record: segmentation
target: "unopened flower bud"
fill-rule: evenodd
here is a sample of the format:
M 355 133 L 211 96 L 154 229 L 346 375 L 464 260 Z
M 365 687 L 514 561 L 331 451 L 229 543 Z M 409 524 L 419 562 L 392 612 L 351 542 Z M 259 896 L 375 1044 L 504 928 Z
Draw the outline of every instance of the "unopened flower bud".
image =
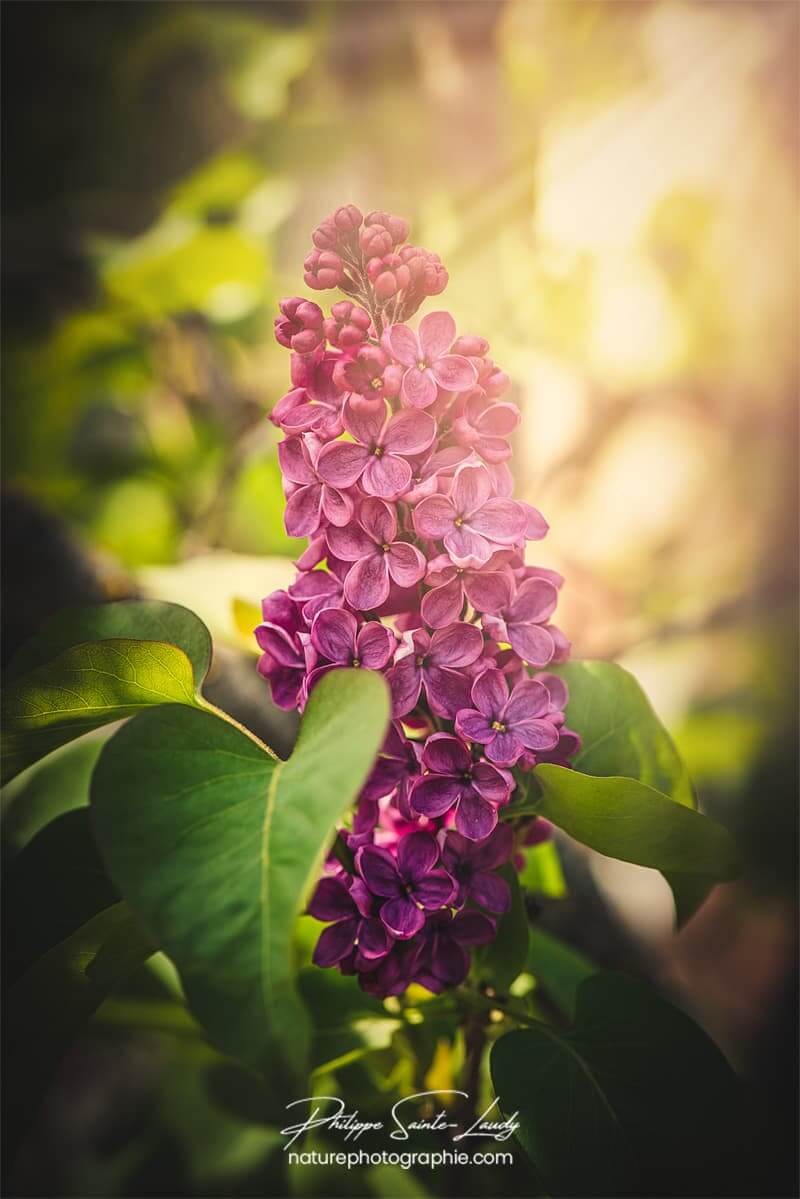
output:
M 338 208 L 333 215 L 332 220 L 339 232 L 345 235 L 352 233 L 359 229 L 363 221 L 363 217 L 359 209 L 355 205 L 349 204 Z
M 323 326 L 325 336 L 332 346 L 342 349 L 348 349 L 364 342 L 368 337 L 371 321 L 369 314 L 365 309 L 348 300 L 335 303 L 331 310 L 331 317 L 324 319 Z
M 359 242 L 364 253 L 368 258 L 381 257 L 392 252 L 394 244 L 391 235 L 388 230 L 377 225 L 368 225 L 360 231 Z
M 372 284 L 378 298 L 384 300 L 391 298 L 398 292 L 408 288 L 411 282 L 411 273 L 408 267 L 402 260 L 398 254 L 389 254 L 379 258 L 374 258 L 369 261 L 366 268 L 368 278 Z
M 484 338 L 479 336 L 466 335 L 458 337 L 451 349 L 451 353 L 469 357 L 481 357 L 485 356 L 489 349 L 489 342 Z
M 377 210 L 369 213 L 364 221 L 367 226 L 378 226 L 384 228 L 390 235 L 393 245 L 398 245 L 407 239 L 409 232 L 409 223 L 402 218 L 395 216 L 384 211 Z
M 275 318 L 275 336 L 280 344 L 301 354 L 311 353 L 324 340 L 322 311 L 316 303 L 297 297 L 280 300 L 279 306 L 281 315 Z
M 315 250 L 308 255 L 304 262 L 304 280 L 309 287 L 316 290 L 322 290 L 336 287 L 342 282 L 344 275 L 343 263 L 338 254 L 328 250 L 323 251 Z

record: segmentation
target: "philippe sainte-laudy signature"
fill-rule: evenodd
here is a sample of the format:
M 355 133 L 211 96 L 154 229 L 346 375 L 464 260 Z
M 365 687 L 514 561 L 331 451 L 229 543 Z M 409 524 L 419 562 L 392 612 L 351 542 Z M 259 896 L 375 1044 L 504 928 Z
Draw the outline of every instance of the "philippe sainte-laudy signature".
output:
M 396 1141 L 408 1141 L 412 1132 L 439 1132 L 449 1134 L 453 1143 L 472 1138 L 481 1138 L 501 1142 L 508 1140 L 518 1128 L 517 1112 L 505 1119 L 500 1119 L 497 1097 L 489 1106 L 468 1128 L 463 1129 L 451 1119 L 451 1115 L 442 1106 L 429 1119 L 412 1118 L 416 1104 L 422 1100 L 431 1100 L 438 1096 L 458 1096 L 468 1100 L 468 1093 L 457 1090 L 435 1090 L 416 1093 L 397 1101 L 390 1110 L 388 1122 L 362 1119 L 357 1110 L 347 1112 L 344 1100 L 339 1097 L 320 1095 L 298 1099 L 286 1105 L 287 1110 L 308 1104 L 306 1118 L 281 1130 L 282 1135 L 288 1137 L 284 1150 L 291 1148 L 300 1137 L 312 1130 L 323 1128 L 341 1134 L 343 1141 L 356 1142 L 364 1133 L 379 1131 L 387 1127 L 389 1137 Z

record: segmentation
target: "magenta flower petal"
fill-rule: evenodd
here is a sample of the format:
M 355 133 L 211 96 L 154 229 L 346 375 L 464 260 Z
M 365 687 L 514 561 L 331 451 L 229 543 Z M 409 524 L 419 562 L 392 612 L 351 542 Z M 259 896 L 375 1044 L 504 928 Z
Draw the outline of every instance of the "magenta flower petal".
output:
M 419 344 L 424 359 L 429 363 L 447 353 L 456 338 L 456 326 L 452 315 L 446 311 L 436 311 L 428 314 L 420 321 L 418 336 Z
M 507 402 L 491 404 L 478 418 L 477 426 L 482 436 L 505 438 L 509 436 L 520 423 L 521 416 L 519 408 L 514 404 Z
M 369 457 L 363 472 L 362 483 L 365 492 L 372 496 L 388 499 L 399 497 L 409 487 L 412 477 L 411 467 L 406 460 L 393 454 L 386 454 L 382 456 L 373 455 Z
M 463 785 L 460 780 L 439 775 L 431 775 L 422 778 L 414 784 L 410 794 L 410 802 L 413 809 L 423 815 L 433 818 L 441 816 L 451 809 L 463 792 Z
M 315 473 L 305 454 L 302 439 L 298 437 L 287 437 L 278 446 L 278 457 L 282 476 L 292 482 L 303 485 L 311 484 L 317 482 Z
M 320 612 L 314 619 L 311 631 L 311 641 L 320 654 L 331 661 L 340 664 L 350 664 L 355 651 L 357 624 L 355 615 L 342 609 L 327 608 Z
M 356 400 L 350 397 L 343 407 L 342 420 L 344 427 L 356 441 L 365 446 L 371 447 L 378 443 L 387 415 L 387 407 L 384 401 L 377 403 L 361 400 Z
M 484 466 L 463 465 L 456 471 L 450 496 L 454 506 L 462 517 L 471 515 L 481 508 L 491 497 L 493 491 L 491 477 Z
M 491 728 L 491 721 L 484 714 L 473 709 L 462 709 L 457 712 L 455 720 L 456 731 L 465 739 L 483 744 L 489 744 L 494 738 L 497 732 Z
M 307 908 L 308 914 L 321 921 L 335 921 L 348 918 L 357 914 L 357 907 L 346 885 L 338 879 L 326 877 L 320 880 Z
M 445 668 L 429 665 L 424 671 L 424 680 L 427 699 L 434 714 L 452 720 L 458 712 L 470 703 L 470 678 L 460 670 Z
M 458 913 L 453 922 L 452 935 L 459 944 L 472 946 L 485 944 L 492 940 L 495 934 L 495 925 L 492 920 L 480 913 L 474 912 Z
M 390 544 L 390 549 L 386 555 L 388 570 L 391 577 L 397 585 L 403 588 L 408 588 L 413 586 L 421 580 L 424 575 L 426 566 L 425 558 L 417 548 L 405 542 L 395 541 Z
M 382 907 L 380 913 L 380 919 L 392 935 L 402 940 L 408 940 L 421 930 L 425 922 L 425 915 L 410 898 L 400 897 L 388 900 Z
M 552 637 L 547 630 L 536 624 L 511 624 L 508 629 L 508 640 L 516 654 L 525 661 L 534 666 L 545 666 L 552 660 L 555 652 L 555 645 Z
M 362 667 L 373 670 L 381 670 L 385 667 L 392 655 L 395 645 L 395 639 L 390 629 L 386 626 L 377 621 L 370 621 L 359 631 L 356 641 L 356 656 Z
M 426 769 L 440 774 L 457 776 L 470 769 L 471 761 L 469 753 L 463 742 L 458 738 L 446 733 L 436 733 L 427 738 L 422 754 L 422 762 Z
M 432 416 L 417 409 L 406 409 L 398 412 L 389 420 L 381 439 L 381 444 L 388 453 L 414 456 L 425 452 L 433 443 L 436 437 L 437 426 Z
M 498 818 L 496 808 L 483 799 L 473 791 L 469 790 L 462 795 L 456 810 L 455 821 L 456 829 L 465 837 L 474 841 L 481 840 L 490 834 L 496 826 Z
M 333 924 L 322 931 L 315 947 L 312 957 L 313 964 L 322 967 L 330 967 L 337 964 L 353 949 L 359 924 L 358 918 L 354 917 Z
M 476 872 L 472 878 L 470 891 L 471 897 L 477 904 L 494 914 L 501 915 L 510 909 L 511 902 L 511 894 L 509 886 L 505 879 L 496 874 L 485 872 Z
M 472 776 L 472 787 L 482 798 L 494 804 L 501 805 L 507 801 L 510 795 L 513 783 L 504 773 L 486 762 L 479 762 L 473 767 Z
M 444 389 L 450 391 L 465 391 L 475 385 L 477 376 L 475 368 L 468 358 L 457 355 L 444 355 L 432 363 L 431 370 L 437 384 Z
M 390 586 L 386 556 L 379 552 L 363 558 L 353 564 L 347 575 L 344 585 L 344 597 L 353 608 L 363 611 L 372 611 L 382 605 L 389 596 Z
M 557 589 L 553 584 L 543 578 L 530 578 L 521 584 L 506 614 L 509 624 L 545 623 L 556 609 L 558 597 Z
M 503 610 L 511 601 L 511 584 L 508 576 L 498 571 L 468 571 L 463 578 L 463 588 L 470 603 L 474 609 L 483 613 L 495 614 Z
M 443 538 L 444 544 L 454 564 L 462 568 L 478 567 L 486 563 L 491 556 L 493 547 L 485 537 L 464 525 L 460 527 L 452 528 Z
M 543 672 L 537 675 L 535 680 L 545 686 L 550 696 L 550 707 L 562 711 L 566 709 L 569 699 L 568 685 L 557 675 Z
M 343 441 L 330 442 L 322 448 L 317 459 L 317 471 L 321 479 L 333 486 L 340 488 L 352 486 L 360 477 L 369 459 L 368 451 L 363 445 Z
M 399 362 L 408 367 L 416 366 L 421 359 L 421 351 L 416 334 L 407 326 L 401 324 L 392 326 L 387 332 L 387 340 L 392 353 Z
M 377 545 L 384 545 L 394 541 L 397 533 L 397 521 L 394 509 L 382 500 L 370 497 L 362 503 L 359 515 L 362 526 L 366 533 Z
M 402 894 L 402 885 L 395 860 L 387 849 L 367 844 L 356 852 L 356 864 L 357 870 L 371 892 L 375 895 L 386 897 L 393 897 Z
M 516 725 L 519 721 L 528 720 L 545 715 L 549 709 L 549 693 L 542 683 L 527 679 L 518 683 L 514 688 L 503 712 L 503 720 L 510 725 Z
M 352 498 L 347 493 L 325 484 L 322 489 L 322 508 L 325 518 L 337 527 L 345 527 L 354 517 L 354 504 Z
M 494 668 L 490 668 L 485 671 L 474 681 L 471 692 L 472 700 L 476 708 L 491 720 L 496 718 L 503 709 L 508 699 L 508 687 L 505 677 L 502 672 Z
M 374 553 L 375 549 L 374 540 L 357 524 L 351 524 L 344 527 L 332 527 L 327 530 L 326 538 L 329 550 L 336 557 L 346 562 L 355 562 Z
M 536 751 L 550 751 L 559 743 L 559 731 L 550 721 L 541 719 L 517 721 L 514 726 L 514 734 L 526 748 Z
M 486 757 L 499 766 L 512 766 L 517 762 L 524 751 L 525 745 L 515 732 L 507 731 L 495 731 L 493 739 L 486 744 Z
M 419 536 L 431 539 L 439 539 L 453 529 L 453 523 L 456 518 L 457 514 L 449 498 L 440 495 L 436 495 L 422 500 L 414 510 L 413 517 L 414 528 Z
M 383 957 L 388 953 L 392 945 L 392 939 L 383 923 L 378 918 L 364 918 L 361 923 L 358 933 L 358 950 L 365 958 L 376 959 Z
M 416 880 L 414 888 L 414 898 L 425 910 L 434 911 L 444 906 L 452 897 L 455 889 L 454 881 L 450 875 L 442 869 L 437 869 L 429 872 Z
M 460 576 L 455 576 L 450 581 L 429 591 L 423 598 L 421 604 L 421 614 L 424 621 L 433 629 L 439 629 L 458 619 L 462 611 L 464 590 Z
M 482 634 L 476 626 L 463 622 L 456 622 L 446 628 L 438 630 L 433 634 L 430 644 L 430 659 L 437 667 L 461 667 L 472 664 L 482 653 L 484 644 Z
M 544 538 L 549 530 L 549 526 L 547 522 L 539 511 L 524 501 L 518 501 L 526 516 L 526 524 L 525 535 L 528 540 L 540 540 Z
M 415 655 L 411 654 L 397 662 L 388 672 L 386 676 L 390 689 L 392 701 L 392 715 L 396 719 L 410 713 L 418 702 L 422 684 L 422 672 L 421 667 L 417 665 Z
M 421 370 L 417 367 L 411 366 L 406 371 L 404 375 L 401 389 L 403 398 L 410 407 L 423 409 L 431 405 L 436 399 L 438 392 L 436 381 L 432 371 L 428 369 Z
M 476 871 L 485 872 L 495 869 L 509 860 L 513 850 L 514 834 L 509 824 L 500 824 L 489 839 L 479 845 L 473 846 L 471 858 L 473 867 Z
M 526 524 L 525 512 L 516 501 L 496 497 L 486 501 L 481 508 L 470 517 L 470 527 L 490 540 L 502 544 L 513 544 L 524 536 Z
M 320 526 L 323 495 L 322 485 L 315 483 L 300 487 L 288 497 L 284 513 L 284 524 L 287 534 L 296 537 L 312 536 Z
M 408 882 L 415 881 L 430 873 L 436 865 L 439 859 L 439 847 L 434 837 L 427 832 L 419 831 L 405 837 L 399 842 L 398 850 L 397 863 L 399 874 Z

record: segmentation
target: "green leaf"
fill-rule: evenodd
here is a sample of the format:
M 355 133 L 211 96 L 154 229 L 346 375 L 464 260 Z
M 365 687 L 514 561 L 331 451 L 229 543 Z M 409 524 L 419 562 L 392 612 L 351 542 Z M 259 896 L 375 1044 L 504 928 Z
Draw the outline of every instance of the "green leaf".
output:
M 675 801 L 688 807 L 696 806 L 689 776 L 670 736 L 656 715 L 647 697 L 634 677 L 617 664 L 599 661 L 574 661 L 553 669 L 569 686 L 569 701 L 566 712 L 568 726 L 581 735 L 582 746 L 573 763 L 575 770 L 590 775 L 634 778 L 668 795 Z
M 504 1114 L 520 1113 L 518 1137 L 552 1196 L 695 1195 L 743 1194 L 733 1183 L 737 1173 L 736 1139 L 742 1132 L 740 1098 L 734 1074 L 714 1044 L 686 1015 L 663 1000 L 644 983 L 618 975 L 598 973 L 580 985 L 574 1028 L 563 1034 L 543 1024 L 508 1034 L 496 1042 L 490 1058 L 493 1083 Z
M 511 907 L 498 921 L 496 936 L 490 944 L 476 954 L 476 967 L 480 977 L 490 983 L 500 992 L 506 992 L 514 980 L 525 967 L 529 949 L 529 926 L 522 893 L 519 884 L 516 871 L 511 864 L 507 864 L 496 872 L 507 881 L 511 892 Z
M 203 622 L 190 610 L 178 604 L 148 600 L 144 601 L 124 601 L 63 610 L 54 615 L 33 638 L 21 647 L 9 664 L 5 679 L 15 679 L 50 661 L 72 647 L 84 643 L 114 639 L 136 639 L 171 643 L 183 651 L 192 663 L 195 690 L 199 690 L 211 662 L 211 639 Z
M 108 878 L 90 828 L 88 808 L 83 807 L 62 814 L 40 831 L 3 873 L 3 918 L 6 980 L 17 978 L 54 945 L 64 940 L 98 913 L 119 900 L 119 893 Z
M 91 775 L 107 734 L 103 731 L 82 738 L 55 752 L 26 771 L 2 790 L 3 833 L 3 852 L 12 857 L 20 852 L 41 829 L 64 812 L 88 805 Z
M 4 1083 L 14 1102 L 6 1105 L 6 1149 L 13 1153 L 26 1130 L 59 1063 L 73 1039 L 114 986 L 151 955 L 155 948 L 126 904 L 119 903 L 104 910 L 37 961 L 11 989 L 5 1005 L 6 1057 Z
M 192 1009 L 223 1051 L 294 1085 L 303 1078 L 309 1051 L 309 1020 L 295 989 L 292 937 L 295 922 L 315 882 L 336 822 L 356 798 L 378 751 L 390 713 L 385 682 L 373 671 L 333 671 L 313 690 L 294 753 L 288 762 L 277 761 L 239 730 L 210 713 L 174 706 L 144 713 L 116 733 L 102 752 L 92 783 L 92 806 L 97 836 L 112 877 L 179 970 Z
M 544 764 L 535 768 L 535 775 L 543 791 L 541 813 L 577 840 L 605 855 L 660 870 L 707 876 L 720 880 L 734 877 L 739 869 L 739 858 L 733 839 L 724 827 L 692 809 L 675 803 L 655 789 L 631 778 L 599 778 L 550 764 Z
M 570 1021 L 574 1021 L 578 991 L 582 983 L 598 970 L 586 957 L 570 946 L 538 927 L 531 927 L 530 932 L 530 946 L 527 968 L 557 1007 Z
M 549 839 L 525 850 L 525 864 L 519 876 L 519 883 L 526 889 L 536 894 L 555 899 L 564 898 L 568 893 L 555 840 Z
M 185 653 L 173 645 L 159 642 L 120 639 L 75 645 L 6 686 L 3 698 L 3 780 L 9 779 L 52 750 L 94 728 L 135 714 L 145 707 L 163 704 L 197 704 L 191 663 Z

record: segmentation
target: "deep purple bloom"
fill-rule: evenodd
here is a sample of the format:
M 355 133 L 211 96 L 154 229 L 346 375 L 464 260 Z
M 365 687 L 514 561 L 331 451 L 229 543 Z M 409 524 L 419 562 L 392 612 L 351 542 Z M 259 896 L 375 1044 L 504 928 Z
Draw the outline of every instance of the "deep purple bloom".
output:
M 375 801 L 389 795 L 399 787 L 401 792 L 396 799 L 396 805 L 402 814 L 409 814 L 407 792 L 414 779 L 419 776 L 421 747 L 419 743 L 411 741 L 402 734 L 402 725 L 392 720 L 375 764 L 362 790 L 360 798 L 366 801 Z
M 449 496 L 437 495 L 424 499 L 415 508 L 413 516 L 414 528 L 420 536 L 434 540 L 443 540 L 444 546 L 456 566 L 475 567 L 486 564 L 497 546 L 517 544 L 524 536 L 527 522 L 525 512 L 515 501 L 493 495 L 492 477 L 486 467 L 466 464 L 457 469 Z
M 375 914 L 373 896 L 360 880 L 354 880 L 349 888 L 340 878 L 326 877 L 320 881 L 308 906 L 308 913 L 318 920 L 333 922 L 320 934 L 312 959 L 317 966 L 328 967 L 338 964 L 355 948 L 358 956 L 373 964 L 390 951 L 393 941 L 384 924 Z
M 454 882 L 449 874 L 439 866 L 439 848 L 434 837 L 425 832 L 416 832 L 402 838 L 398 844 L 396 859 L 388 850 L 372 845 L 363 846 L 356 854 L 356 868 L 372 894 L 384 897 L 388 901 L 381 906 L 380 916 L 389 932 L 400 939 L 409 939 L 422 928 L 425 922 L 425 912 L 439 910 L 450 900 L 455 890 Z
M 509 800 L 514 781 L 507 772 L 485 761 L 474 761 L 462 740 L 447 733 L 435 733 L 427 739 L 421 759 L 425 774 L 414 783 L 410 795 L 411 806 L 420 814 L 433 818 L 442 816 L 455 806 L 455 825 L 460 834 L 472 841 L 482 840 L 490 834 L 497 824 L 497 808 Z
M 558 732 L 552 721 L 547 718 L 550 701 L 549 693 L 542 683 L 529 679 L 516 684 L 510 696 L 505 676 L 495 668 L 490 668 L 474 681 L 471 691 L 473 708 L 459 711 L 456 718 L 456 730 L 464 738 L 484 745 L 487 758 L 498 765 L 509 766 L 515 764 L 525 750 L 546 751 L 553 749 L 558 744 Z
M 468 973 L 470 960 L 466 948 L 487 944 L 495 936 L 495 923 L 490 917 L 476 911 L 463 911 L 453 915 L 449 913 L 438 913 L 427 920 L 422 936 L 423 941 L 412 979 L 434 993 L 462 984 Z
M 392 694 L 393 716 L 398 717 L 406 715 L 417 705 L 424 682 L 426 696 L 432 711 L 437 715 L 450 719 L 467 702 L 470 691 L 470 681 L 462 669 L 475 662 L 481 655 L 483 648 L 483 636 L 476 626 L 456 621 L 446 628 L 438 630 L 431 636 L 421 628 L 407 634 L 412 649 L 395 663 L 387 675 Z
M 257 642 L 263 652 L 258 664 L 259 672 L 269 681 L 274 702 L 283 709 L 290 710 L 298 706 L 298 699 L 305 679 L 306 667 L 304 640 L 308 635 L 299 605 L 284 591 L 276 591 L 262 601 L 262 613 L 264 620 L 254 631 Z
M 389 499 L 398 497 L 411 484 L 412 470 L 406 458 L 426 452 L 436 437 L 436 425 L 432 417 L 422 411 L 404 410 L 390 416 L 384 403 L 374 404 L 351 398 L 344 403 L 343 426 L 355 440 L 331 442 L 322 449 L 317 460 L 317 469 L 321 478 L 333 487 L 346 488 L 360 482 L 367 494 Z
M 302 617 L 309 627 L 317 613 L 327 607 L 341 607 L 342 585 L 339 579 L 331 571 L 317 570 L 309 570 L 299 574 L 294 583 L 289 586 L 287 590 L 290 597 L 300 605 Z
M 330 665 L 317 666 L 309 675 L 308 684 L 309 690 L 325 673 L 336 667 L 355 667 L 380 671 L 387 665 L 395 648 L 395 637 L 389 628 L 376 621 L 362 623 L 360 629 L 355 616 L 349 611 L 339 608 L 325 608 L 316 615 L 311 626 L 311 644 Z
M 447 353 L 457 337 L 455 323 L 449 312 L 431 312 L 421 320 L 418 335 L 403 324 L 393 325 L 386 333 L 386 340 L 394 357 L 407 368 L 403 376 L 401 395 L 405 403 L 414 408 L 426 408 L 436 400 L 439 386 L 448 391 L 463 391 L 475 384 L 477 372 L 470 358 Z
M 429 562 L 425 581 L 432 589 L 423 596 L 421 607 L 422 617 L 431 628 L 441 628 L 460 618 L 466 599 L 476 611 L 483 613 L 498 613 L 511 602 L 513 575 L 505 565 L 504 558 L 510 556 L 508 551 L 497 551 L 484 566 L 466 568 L 454 566 L 448 555 L 440 555 Z
M 545 625 L 557 605 L 558 593 L 554 585 L 543 578 L 529 578 L 519 587 L 513 599 L 502 611 L 499 616 L 488 614 L 483 616 L 483 626 L 489 636 L 495 641 L 508 643 L 519 657 L 533 666 L 543 666 L 552 660 L 556 648 L 553 638 Z
M 381 606 L 389 597 L 391 580 L 401 587 L 411 587 L 421 579 L 425 570 L 425 559 L 419 550 L 405 541 L 397 540 L 397 519 L 394 509 L 379 499 L 370 497 L 362 503 L 359 513 L 360 521 L 344 528 L 330 527 L 327 536 L 329 550 L 340 559 L 354 564 L 348 572 L 344 586 L 344 596 L 351 606 L 362 611 L 371 611 Z
M 506 881 L 495 872 L 498 867 L 508 862 L 512 855 L 514 836 L 509 824 L 499 824 L 489 836 L 479 841 L 467 839 L 455 830 L 450 830 L 445 834 L 442 846 L 442 860 L 458 885 L 457 906 L 462 908 L 469 900 L 497 916 L 509 910 L 511 900 L 510 889 Z

